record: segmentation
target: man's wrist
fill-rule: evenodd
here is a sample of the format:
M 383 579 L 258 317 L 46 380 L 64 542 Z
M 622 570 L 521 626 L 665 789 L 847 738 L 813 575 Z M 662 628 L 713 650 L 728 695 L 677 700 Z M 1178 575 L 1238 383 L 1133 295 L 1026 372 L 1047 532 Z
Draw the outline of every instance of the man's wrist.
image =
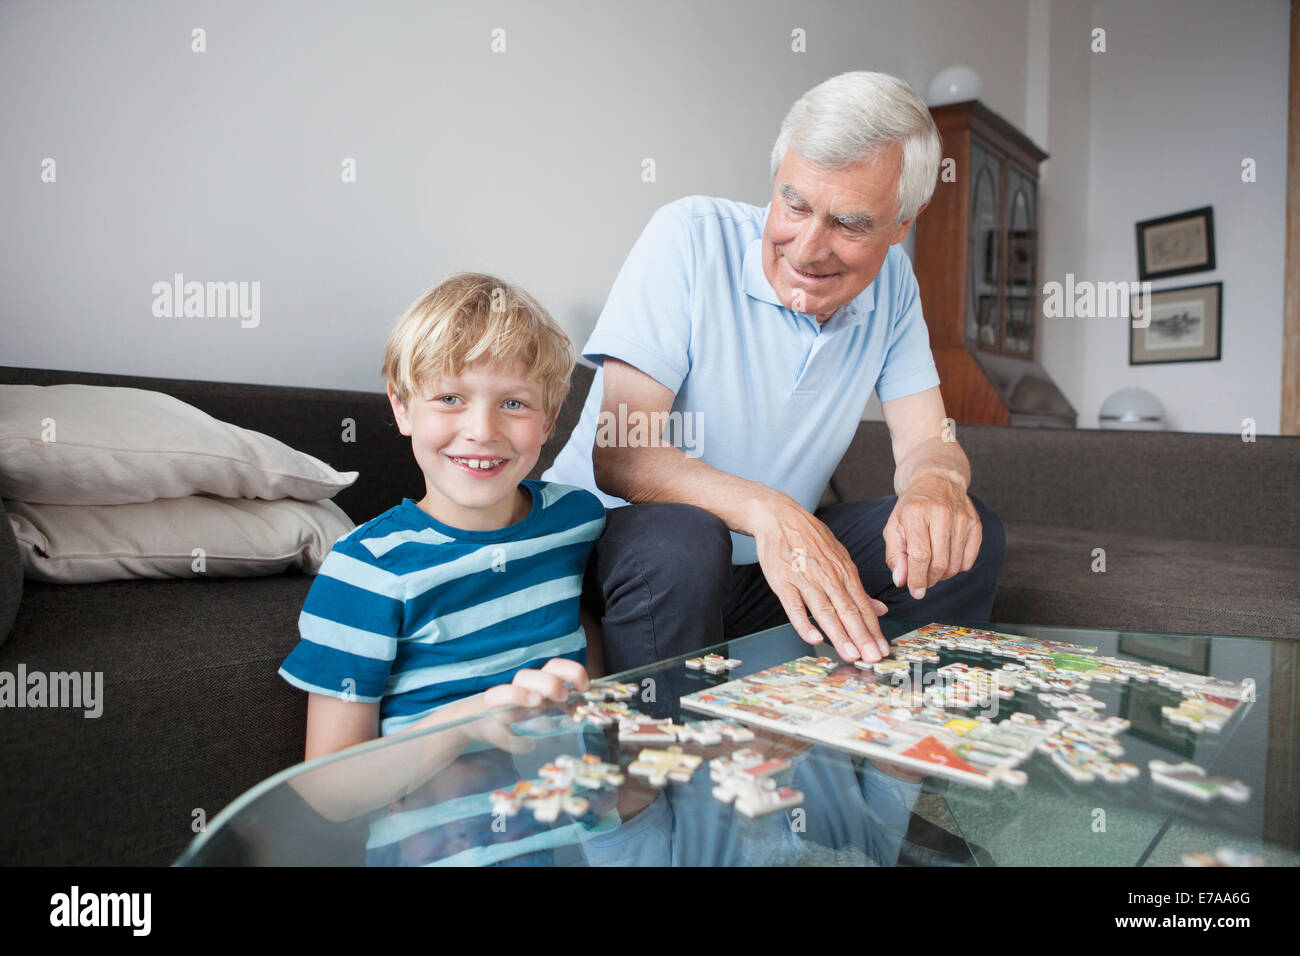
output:
M 925 480 L 940 480 L 956 485 L 963 493 L 968 491 L 970 480 L 969 475 L 957 469 L 940 465 L 923 465 L 911 471 L 906 486 L 899 489 L 899 494 L 906 493 Z

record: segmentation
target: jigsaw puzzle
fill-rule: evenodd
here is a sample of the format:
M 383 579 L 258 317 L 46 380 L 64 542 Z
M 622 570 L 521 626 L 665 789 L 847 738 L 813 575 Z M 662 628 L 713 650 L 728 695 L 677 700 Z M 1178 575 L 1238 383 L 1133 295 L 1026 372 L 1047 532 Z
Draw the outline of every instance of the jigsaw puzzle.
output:
M 1058 726 L 1024 722 L 1001 733 L 974 732 L 987 721 L 961 717 L 917 700 L 913 690 L 895 687 L 882 677 L 827 658 L 805 657 L 681 698 L 681 705 L 689 709 L 736 719 L 782 733 L 989 788 L 1000 781 L 1016 787 L 1024 782 L 1023 774 L 1013 772 Z
M 1163 708 L 1167 720 L 1198 731 L 1221 731 L 1240 701 L 1250 700 L 1250 681 L 1234 683 L 1155 665 L 1097 655 L 1095 648 L 933 623 L 893 641 L 894 659 L 849 665 L 824 657 L 804 657 L 682 697 L 681 706 L 985 788 L 1000 783 L 1019 787 L 1026 777 L 1017 767 L 1036 752 L 1044 753 L 1061 772 L 1076 782 L 1126 783 L 1140 775 L 1136 765 L 1119 760 L 1124 751 L 1115 736 L 1130 728 L 1127 719 L 1101 715 L 1107 704 L 1087 692 L 1095 684 L 1155 683 L 1185 695 L 1179 706 Z M 1056 711 L 1049 720 L 1018 712 L 999 722 L 971 709 L 1014 699 L 1017 692 Z M 996 670 L 957 661 L 923 674 L 923 664 L 938 662 L 943 649 L 1004 659 Z M 1222 794 L 1231 798 L 1241 791 L 1227 788 Z

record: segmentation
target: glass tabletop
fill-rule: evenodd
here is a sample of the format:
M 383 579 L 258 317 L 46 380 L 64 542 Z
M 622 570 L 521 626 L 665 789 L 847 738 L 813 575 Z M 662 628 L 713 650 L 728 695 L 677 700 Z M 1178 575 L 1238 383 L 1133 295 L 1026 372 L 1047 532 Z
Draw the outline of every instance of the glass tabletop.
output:
M 576 694 L 565 706 L 495 711 L 417 733 L 397 735 L 287 769 L 247 792 L 216 816 L 177 861 L 178 865 L 866 865 L 928 864 L 1132 865 L 1179 862 L 1184 853 L 1211 855 L 1225 847 L 1275 863 L 1297 863 L 1295 715 L 1297 695 L 1294 643 L 1247 638 L 1195 637 L 991 624 L 987 630 L 1092 648 L 1091 655 L 1246 684 L 1248 692 L 1220 731 L 1195 731 L 1168 718 L 1184 694 L 1155 681 L 1091 682 L 1096 713 L 1129 722 L 1116 739 L 1139 775 L 1122 783 L 1071 779 L 1042 751 L 1000 768 L 996 784 L 959 770 L 930 773 L 916 759 L 887 757 L 868 745 L 833 746 L 815 732 L 765 720 L 760 706 L 725 724 L 707 702 L 724 685 L 808 656 L 824 659 L 798 666 L 810 673 L 829 673 L 849 691 L 882 694 L 885 677 L 841 663 L 829 645 L 808 646 L 786 625 L 703 650 L 740 663 L 714 674 L 679 657 L 600 680 L 599 685 L 621 684 L 627 699 L 588 702 Z M 1249 787 L 1245 800 L 1208 800 L 1155 785 L 1148 768 L 1151 761 L 1190 762 Z M 1029 714 L 1032 728 L 1059 716 L 1035 691 L 1021 688 L 1008 699 L 989 697 L 976 709 L 956 707 L 946 733 Z M 968 648 L 944 647 L 934 660 L 909 665 L 921 688 L 941 684 L 940 669 L 998 669 L 1008 662 Z M 926 622 L 881 620 L 890 639 L 905 637 Z M 643 717 L 620 735 L 619 710 Z M 917 707 L 911 716 L 933 720 L 934 712 Z

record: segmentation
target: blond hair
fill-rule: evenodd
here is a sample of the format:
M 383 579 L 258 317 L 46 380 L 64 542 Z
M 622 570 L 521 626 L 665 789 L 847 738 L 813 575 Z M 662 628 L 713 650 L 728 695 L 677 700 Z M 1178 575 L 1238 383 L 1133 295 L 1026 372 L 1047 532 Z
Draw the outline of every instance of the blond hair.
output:
M 524 364 L 527 378 L 541 385 L 547 422 L 553 422 L 567 394 L 576 357 L 569 339 L 548 313 L 529 293 L 494 276 L 478 273 L 460 273 L 423 292 L 401 315 L 387 341 L 382 371 L 402 404 L 435 378 L 457 376 L 468 367 L 482 364 L 501 365 Z

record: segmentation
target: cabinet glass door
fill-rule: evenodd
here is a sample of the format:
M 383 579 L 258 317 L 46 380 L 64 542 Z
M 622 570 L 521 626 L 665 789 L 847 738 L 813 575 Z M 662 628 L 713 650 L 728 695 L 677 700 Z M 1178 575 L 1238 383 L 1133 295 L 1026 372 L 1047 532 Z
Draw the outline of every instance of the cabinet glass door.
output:
M 1036 231 L 1035 182 L 1014 168 L 1008 168 L 1008 188 L 1010 203 L 1006 280 L 1007 314 L 1004 350 L 1009 354 L 1029 357 L 1033 356 L 1036 319 Z
M 968 258 L 966 340 L 981 348 L 997 350 L 1000 330 L 999 291 L 1001 276 L 998 245 L 999 187 L 1001 175 L 1001 161 L 977 142 L 971 142 L 971 201 Z

